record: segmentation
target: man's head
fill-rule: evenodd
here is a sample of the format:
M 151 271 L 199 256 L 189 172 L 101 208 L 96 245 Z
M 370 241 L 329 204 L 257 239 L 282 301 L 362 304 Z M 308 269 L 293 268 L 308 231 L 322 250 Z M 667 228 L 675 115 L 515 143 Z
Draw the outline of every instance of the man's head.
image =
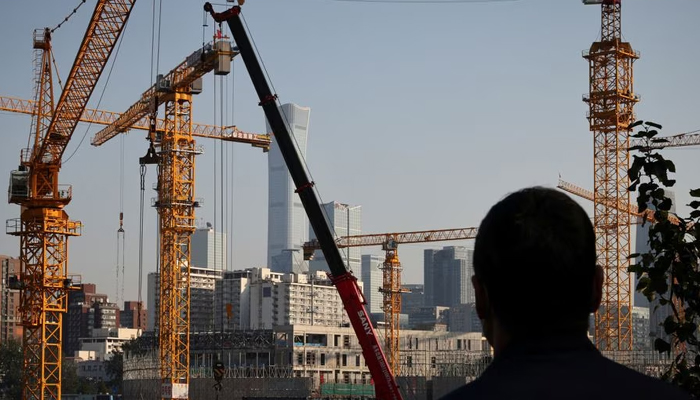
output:
M 476 291 L 477 311 L 484 324 L 486 336 L 493 342 L 493 333 L 515 337 L 551 335 L 571 333 L 583 333 L 587 328 L 589 314 L 599 307 L 602 290 L 602 270 L 596 266 L 595 233 L 586 212 L 568 196 L 554 189 L 532 187 L 511 194 L 491 208 L 479 227 L 474 250 L 474 265 L 475 275 L 473 282 Z

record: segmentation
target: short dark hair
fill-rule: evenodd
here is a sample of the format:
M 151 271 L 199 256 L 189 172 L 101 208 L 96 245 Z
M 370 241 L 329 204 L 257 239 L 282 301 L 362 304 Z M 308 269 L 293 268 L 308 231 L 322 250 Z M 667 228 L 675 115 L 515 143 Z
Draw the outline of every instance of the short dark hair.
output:
M 531 187 L 512 193 L 492 207 L 480 225 L 475 243 L 474 256 L 474 266 L 475 274 L 487 292 L 490 305 L 499 321 L 511 335 L 541 335 L 547 333 L 570 331 L 586 331 L 592 303 L 596 260 L 595 234 L 590 219 L 581 206 L 565 194 L 554 189 L 539 187 Z

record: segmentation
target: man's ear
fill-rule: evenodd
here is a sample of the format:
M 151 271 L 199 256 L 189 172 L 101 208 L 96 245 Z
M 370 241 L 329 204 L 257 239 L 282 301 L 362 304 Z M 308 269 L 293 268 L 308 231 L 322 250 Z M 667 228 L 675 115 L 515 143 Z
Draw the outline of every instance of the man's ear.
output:
M 490 313 L 490 306 L 487 292 L 481 283 L 474 274 L 471 279 L 475 292 L 475 306 L 478 317 L 482 320 L 487 319 Z
M 594 313 L 598 311 L 600 305 L 602 300 L 603 289 L 604 279 L 604 273 L 603 269 L 600 265 L 596 265 L 593 284 L 593 288 L 590 312 Z

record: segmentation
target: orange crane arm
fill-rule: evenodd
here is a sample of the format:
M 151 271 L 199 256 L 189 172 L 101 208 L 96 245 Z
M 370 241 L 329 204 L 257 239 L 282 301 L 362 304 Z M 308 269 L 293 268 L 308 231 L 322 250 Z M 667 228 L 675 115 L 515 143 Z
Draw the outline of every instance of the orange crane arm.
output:
M 204 75 L 217 67 L 218 57 L 223 54 L 230 54 L 233 58 L 239 53 L 234 50 L 230 50 L 225 46 L 219 46 L 223 41 L 210 43 L 193 53 L 165 76 L 159 77 L 158 82 L 143 93 L 138 101 L 129 108 L 108 126 L 96 134 L 91 141 L 92 146 L 99 146 L 119 134 L 127 131 L 164 102 L 164 96 L 158 96 L 159 91 L 175 91 L 186 88 L 194 83 Z
M 688 133 L 684 134 L 680 134 L 672 136 L 663 137 L 659 137 L 659 139 L 665 139 L 669 142 L 661 143 L 653 143 L 649 146 L 652 148 L 662 148 L 685 147 L 700 145 L 700 134 L 696 133 Z M 643 139 L 630 139 L 630 146 L 645 146 L 646 144 Z
M 261 148 L 265 151 L 269 150 L 271 139 L 271 134 L 262 134 L 250 133 L 242 131 L 235 126 L 224 127 L 212 125 L 192 123 L 192 135 L 196 137 L 202 137 L 242 143 L 247 143 L 255 147 Z M 21 99 L 12 97 L 0 96 L 0 111 L 5 111 L 33 115 L 36 113 L 35 102 L 32 100 Z M 110 111 L 86 108 L 80 118 L 80 122 L 85 122 L 108 126 L 113 124 L 122 114 Z M 149 131 L 149 125 L 147 117 L 143 117 L 130 127 L 132 129 L 144 130 Z M 156 125 L 156 129 L 162 131 L 165 127 L 165 120 L 158 118 Z
M 94 89 L 98 81 L 132 10 L 135 0 L 107 0 L 98 2 L 63 89 L 45 137 L 38 143 L 33 154 L 32 165 L 47 164 L 60 165 L 61 158 Z
M 339 248 L 352 247 L 358 247 L 384 245 L 391 243 L 397 244 L 432 242 L 443 241 L 475 239 L 477 232 L 477 227 L 435 230 L 373 234 L 346 236 L 337 238 L 336 243 Z M 312 240 L 303 244 L 303 251 L 305 259 L 309 259 L 313 256 L 313 252 L 320 249 L 320 245 L 317 240 Z
M 593 192 L 560 179 L 558 183 L 557 188 L 574 195 L 591 201 L 595 201 Z M 611 207 L 615 208 L 620 211 L 627 212 L 632 215 L 638 216 L 644 218 L 648 221 L 655 222 L 654 211 L 649 209 L 646 210 L 642 213 L 640 213 L 638 207 L 635 205 L 622 202 L 618 204 L 611 204 Z M 668 217 L 669 221 L 677 225 L 679 222 L 678 218 L 669 213 Z

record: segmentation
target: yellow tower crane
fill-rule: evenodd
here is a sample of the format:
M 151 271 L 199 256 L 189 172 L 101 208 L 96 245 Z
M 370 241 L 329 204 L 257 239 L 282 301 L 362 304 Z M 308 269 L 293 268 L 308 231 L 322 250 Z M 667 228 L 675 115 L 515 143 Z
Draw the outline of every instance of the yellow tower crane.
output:
M 194 52 L 168 74 L 158 76 L 156 83 L 142 94 L 139 100 L 110 124 L 95 135 L 91 142 L 95 146 L 100 146 L 110 139 L 126 131 L 143 119 L 148 118 L 150 147 L 146 156 L 141 158 L 141 164 L 158 163 L 157 199 L 154 204 L 160 216 L 160 290 L 159 329 L 160 373 L 163 399 L 189 399 L 189 333 L 190 311 L 190 240 L 195 228 L 195 209 L 199 203 L 195 197 L 195 156 L 202 152 L 195 144 L 193 126 L 190 118 L 192 110 L 192 95 L 201 92 L 202 77 L 211 71 L 218 75 L 229 74 L 232 58 L 238 54 L 226 38 L 216 37 L 213 42 Z M 269 149 L 269 135 L 253 135 L 245 134 L 234 141 L 248 143 L 265 151 Z M 162 129 L 158 129 L 155 118 L 159 105 L 165 105 L 165 117 L 162 124 Z
M 195 137 L 216 139 L 221 141 L 245 143 L 261 149 L 266 152 L 270 149 L 271 137 L 269 134 L 261 134 L 245 132 L 239 129 L 235 126 L 221 126 L 192 122 L 192 136 Z M 36 101 L 6 96 L 0 96 L 0 111 L 4 111 L 32 115 L 36 115 Z M 122 114 L 110 111 L 86 108 L 80 118 L 80 122 L 102 125 L 112 125 Z M 149 131 L 151 128 L 147 117 L 143 117 L 130 127 L 131 129 Z M 162 132 L 165 127 L 165 119 L 158 118 L 156 121 L 156 132 Z
M 401 275 L 402 269 L 398 254 L 398 245 L 402 244 L 474 239 L 477 233 L 477 227 L 421 231 L 358 235 L 339 237 L 336 241 L 338 248 L 380 246 L 385 252 L 385 260 L 383 264 L 383 282 L 381 290 L 383 294 L 383 307 L 385 319 L 385 345 L 390 368 L 395 376 L 400 373 L 400 356 L 399 345 L 400 333 L 399 318 L 401 310 L 401 293 L 405 292 L 401 283 Z M 317 240 L 312 240 L 303 244 L 303 253 L 306 260 L 313 259 L 314 252 L 321 248 Z
M 13 287 L 20 290 L 20 311 L 23 330 L 23 361 L 22 400 L 61 399 L 62 318 L 67 310 L 67 292 L 74 286 L 68 274 L 68 237 L 80 235 L 81 222 L 70 220 L 64 208 L 72 199 L 71 186 L 58 184 L 62 156 L 129 15 L 136 0 L 98 0 L 96 6 L 58 102 L 54 107 L 51 61 L 51 29 L 35 32 L 33 44 L 40 54 L 36 82 L 37 97 L 33 130 L 33 147 L 21 151 L 19 170 L 11 172 L 9 202 L 21 205 L 21 218 L 7 221 L 7 233 L 20 237 L 20 276 L 13 280 Z
M 633 106 L 640 100 L 633 89 L 633 62 L 640 57 L 629 43 L 623 41 L 621 27 L 621 0 L 583 0 L 584 4 L 593 4 L 601 6 L 601 39 L 593 44 L 583 57 L 589 61 L 589 93 L 582 98 L 589 106 L 588 119 L 594 142 L 594 195 L 597 200 L 594 204 L 594 222 L 598 260 L 604 270 L 605 282 L 600 310 L 595 315 L 595 341 L 599 350 L 632 350 L 632 298 L 628 271 L 630 250 L 630 213 L 616 209 L 612 204 L 629 203 L 627 171 L 629 167 L 629 126 L 634 120 Z

